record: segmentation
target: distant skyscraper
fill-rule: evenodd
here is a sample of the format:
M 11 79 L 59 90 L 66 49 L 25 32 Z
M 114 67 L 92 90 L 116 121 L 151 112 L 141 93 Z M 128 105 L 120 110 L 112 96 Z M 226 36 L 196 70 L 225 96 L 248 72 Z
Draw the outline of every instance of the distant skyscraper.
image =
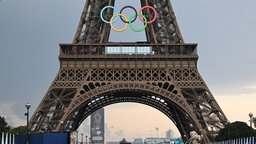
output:
M 103 144 L 104 144 L 104 109 L 102 108 L 100 109 L 95 112 L 91 114 L 91 135 L 92 143 Z
M 174 131 L 170 129 L 166 132 L 166 138 L 171 139 L 175 138 L 174 137 Z
M 143 144 L 143 139 L 141 138 L 138 138 L 134 139 L 134 140 L 133 144 Z

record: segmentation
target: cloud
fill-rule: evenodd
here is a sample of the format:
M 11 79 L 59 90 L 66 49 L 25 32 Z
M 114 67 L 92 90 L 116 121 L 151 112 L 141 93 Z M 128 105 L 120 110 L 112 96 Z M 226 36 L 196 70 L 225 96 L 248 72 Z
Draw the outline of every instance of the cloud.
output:
M 254 89 L 254 92 L 250 91 L 251 92 L 246 91 L 239 93 L 238 93 L 235 95 L 231 94 L 217 95 L 215 97 L 224 113 L 231 122 L 236 121 L 241 121 L 248 122 L 249 117 L 248 116 L 248 115 L 251 111 L 255 116 L 256 114 L 255 105 L 256 99 L 255 94 L 256 96 L 256 92 Z
M 21 118 L 16 114 L 15 113 L 13 110 L 13 107 L 16 105 L 13 103 L 0 103 L 0 116 L 6 117 L 5 118 L 8 124 L 12 126 L 13 127 L 21 126 L 22 125 L 26 125 L 26 120 Z
M 244 87 L 248 89 L 256 90 L 256 84 L 252 85 L 248 85 Z
M 256 83 L 254 80 L 253 82 L 249 82 L 245 83 L 244 82 L 238 83 L 231 83 L 221 84 L 217 86 L 214 86 L 210 87 L 210 89 L 214 96 L 222 95 L 229 96 L 246 96 L 253 95 L 256 91 Z
M 124 131 L 123 130 L 119 130 L 115 132 L 116 135 L 120 137 L 124 137 Z

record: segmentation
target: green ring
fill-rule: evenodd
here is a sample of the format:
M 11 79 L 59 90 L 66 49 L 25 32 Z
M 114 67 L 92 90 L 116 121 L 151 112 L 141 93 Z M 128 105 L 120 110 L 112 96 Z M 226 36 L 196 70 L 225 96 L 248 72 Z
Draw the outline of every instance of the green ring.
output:
M 141 14 L 135 14 L 131 16 L 129 22 L 129 26 L 132 30 L 136 32 L 140 32 L 144 30 L 145 30 L 145 29 L 147 26 L 147 20 L 145 16 Z M 132 25 L 131 21 L 133 20 L 135 16 L 139 16 L 143 18 L 145 22 L 144 25 L 144 27 L 140 29 L 135 29 Z

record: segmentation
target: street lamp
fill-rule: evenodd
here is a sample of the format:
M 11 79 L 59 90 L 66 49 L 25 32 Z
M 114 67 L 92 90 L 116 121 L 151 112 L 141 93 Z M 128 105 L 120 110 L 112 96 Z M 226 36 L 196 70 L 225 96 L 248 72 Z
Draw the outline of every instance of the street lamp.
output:
M 81 144 L 83 144 L 83 133 L 81 133 Z
M 26 144 L 29 144 L 29 136 L 28 138 L 29 132 L 29 109 L 31 106 L 30 102 L 29 104 L 28 102 L 25 106 L 27 110 L 27 113 L 26 111 L 25 116 L 27 116 L 27 122 L 26 135 Z
M 92 140 L 90 136 L 89 139 L 89 144 L 92 144 Z
M 158 137 L 158 133 L 159 129 L 157 126 L 155 129 L 157 133 L 157 137 Z
M 78 131 L 76 131 L 76 144 L 78 144 Z
M 252 137 L 252 123 L 253 119 L 252 121 L 253 115 L 250 111 L 249 115 L 250 119 L 249 122 L 250 120 L 250 129 L 251 127 L 250 132 L 250 137 Z
M 230 143 L 230 121 L 227 121 L 228 134 L 228 144 Z

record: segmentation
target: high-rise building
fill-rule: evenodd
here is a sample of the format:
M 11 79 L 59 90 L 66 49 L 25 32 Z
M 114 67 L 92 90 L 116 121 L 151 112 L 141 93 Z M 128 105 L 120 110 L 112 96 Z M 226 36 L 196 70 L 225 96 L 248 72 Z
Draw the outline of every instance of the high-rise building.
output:
M 103 144 L 104 144 L 104 109 L 102 108 L 98 110 L 91 114 L 91 137 L 92 143 Z
M 143 139 L 141 138 L 138 138 L 134 139 L 134 140 L 133 144 L 143 144 Z
M 166 132 L 166 138 L 171 139 L 175 138 L 174 137 L 174 131 L 170 129 Z

